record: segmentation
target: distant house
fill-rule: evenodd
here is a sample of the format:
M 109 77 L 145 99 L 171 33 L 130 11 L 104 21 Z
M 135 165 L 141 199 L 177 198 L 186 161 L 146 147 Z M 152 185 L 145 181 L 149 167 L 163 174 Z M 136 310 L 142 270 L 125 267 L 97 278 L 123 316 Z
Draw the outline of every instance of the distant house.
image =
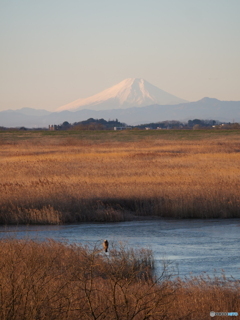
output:
M 55 126 L 53 125 L 49 125 L 49 129 L 50 131 L 54 131 L 55 130 Z

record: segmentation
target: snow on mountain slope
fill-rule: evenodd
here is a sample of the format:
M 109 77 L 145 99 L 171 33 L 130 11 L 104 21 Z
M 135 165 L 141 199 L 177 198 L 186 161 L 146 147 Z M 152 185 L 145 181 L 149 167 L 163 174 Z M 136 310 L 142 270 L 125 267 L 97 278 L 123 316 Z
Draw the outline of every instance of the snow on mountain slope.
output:
M 71 110 L 73 111 L 85 109 L 98 110 L 125 109 L 137 106 L 141 107 L 150 105 L 154 104 L 167 105 L 167 104 L 171 105 L 186 102 L 186 101 L 168 93 L 162 90 L 151 84 L 143 79 L 129 78 L 124 80 L 118 84 L 111 87 L 99 93 L 88 98 L 83 99 L 79 99 L 61 107 L 55 111 Z

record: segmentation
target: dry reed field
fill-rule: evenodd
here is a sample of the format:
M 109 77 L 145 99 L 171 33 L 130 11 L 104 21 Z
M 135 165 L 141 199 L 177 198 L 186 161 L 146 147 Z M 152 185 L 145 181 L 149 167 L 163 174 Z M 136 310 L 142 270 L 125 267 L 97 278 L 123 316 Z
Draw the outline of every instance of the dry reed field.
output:
M 0 320 L 7 320 L 68 320 L 150 320 L 177 319 L 188 320 L 209 319 L 210 311 L 221 312 L 240 311 L 239 288 L 240 284 L 235 281 L 234 286 L 224 278 L 206 279 L 199 277 L 183 281 L 178 279 L 172 280 L 168 272 L 167 265 L 163 265 L 161 276 L 157 279 L 153 275 L 153 261 L 151 251 L 142 249 L 136 250 L 129 250 L 121 246 L 115 246 L 107 256 L 99 247 L 90 248 L 74 245 L 69 245 L 51 241 L 40 243 L 27 240 L 6 239 L 0 241 L 1 250 L 0 261 Z
M 121 132 L 105 131 L 53 132 L 43 131 L 36 132 L 6 131 L 0 132 L 0 224 L 48 224 L 71 223 L 85 221 L 120 221 L 139 218 L 146 216 L 177 218 L 231 218 L 240 217 L 240 157 L 239 130 L 232 131 L 156 130 L 151 132 L 147 131 L 127 131 Z

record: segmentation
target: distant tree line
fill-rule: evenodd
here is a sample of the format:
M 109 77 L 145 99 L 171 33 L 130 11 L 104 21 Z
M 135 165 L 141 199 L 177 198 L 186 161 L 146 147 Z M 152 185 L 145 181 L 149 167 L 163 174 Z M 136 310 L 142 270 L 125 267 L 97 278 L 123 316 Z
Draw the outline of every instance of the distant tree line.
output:
M 136 126 L 137 127 L 140 129 L 143 129 L 147 127 L 153 129 L 190 129 L 196 126 L 204 128 L 211 127 L 214 125 L 216 125 L 218 122 L 220 125 L 220 122 L 216 120 L 207 120 L 193 119 L 195 120 L 190 120 L 186 123 L 178 121 L 170 120 L 172 121 L 165 121 L 153 123 L 149 123 Z
M 175 121 L 173 120 L 171 121 L 165 121 L 153 123 L 148 123 L 135 126 L 135 128 L 142 129 L 148 128 L 151 129 L 178 129 L 186 127 L 186 124 L 183 123 L 179 121 Z
M 194 119 L 187 122 L 175 121 L 175 120 L 141 124 L 142 125 L 131 126 L 131 128 L 136 130 L 138 129 L 142 130 L 147 128 L 148 129 L 208 129 L 212 128 L 221 129 L 240 129 L 240 124 L 236 123 L 225 122 L 221 122 L 217 120 L 210 120 Z M 112 130 L 116 127 L 127 127 L 126 123 L 119 122 L 118 119 L 112 120 L 99 119 L 89 118 L 89 119 L 71 124 L 67 121 L 66 121 L 59 125 L 50 125 L 49 128 L 51 130 Z M 35 128 L 29 129 L 24 127 L 16 128 L 8 128 L 1 126 L 0 130 L 5 130 L 9 129 L 14 130 L 48 130 L 45 128 Z
M 126 124 L 118 121 L 118 119 L 114 120 L 109 120 L 107 121 L 103 119 L 98 119 L 88 118 L 90 119 L 84 121 L 78 122 L 71 124 L 66 121 L 62 123 L 64 124 L 58 125 L 54 125 L 54 129 L 57 130 L 113 130 L 114 127 L 123 127 L 127 126 Z
M 240 125 L 236 123 L 223 123 L 216 120 L 208 120 L 194 119 L 190 120 L 186 123 L 179 121 L 174 121 L 176 120 L 157 122 L 147 123 L 139 125 L 133 126 L 130 128 L 134 129 L 138 129 L 142 130 L 147 128 L 150 129 L 196 129 L 221 128 L 223 129 L 240 128 Z M 112 130 L 116 127 L 126 127 L 127 124 L 119 122 L 118 119 L 114 120 L 109 120 L 107 121 L 103 119 L 96 119 L 90 118 L 84 121 L 78 122 L 71 124 L 66 121 L 59 125 L 54 125 L 54 130 Z
M 217 124 L 220 124 L 220 122 L 215 120 L 205 120 L 196 119 L 192 120 L 188 120 L 188 126 L 191 127 L 195 127 L 193 126 L 197 125 L 201 127 L 211 127 Z

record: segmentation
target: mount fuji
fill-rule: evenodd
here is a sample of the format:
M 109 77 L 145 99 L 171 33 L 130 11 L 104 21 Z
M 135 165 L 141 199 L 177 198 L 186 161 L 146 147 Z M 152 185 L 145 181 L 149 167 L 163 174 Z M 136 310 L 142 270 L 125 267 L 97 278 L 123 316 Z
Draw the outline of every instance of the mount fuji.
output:
M 122 122 L 132 125 L 155 122 L 170 120 L 186 121 L 192 119 L 200 119 L 207 120 L 211 119 L 226 122 L 236 121 L 240 123 L 240 101 L 222 101 L 212 98 L 204 98 L 195 102 L 188 102 L 166 92 L 162 90 L 142 79 L 129 78 L 124 80 L 118 84 L 95 95 L 84 99 L 80 99 L 59 108 L 55 112 L 51 112 L 44 110 L 37 110 L 29 108 L 25 108 L 14 110 L 7 110 L 0 112 L 0 127 L 23 127 L 32 128 L 47 127 L 52 124 L 60 124 L 66 121 L 73 123 L 82 121 L 90 118 L 101 119 L 118 119 Z
M 183 103 L 188 101 L 179 98 L 162 90 L 143 79 L 133 78 L 128 78 L 113 86 L 97 94 L 87 98 L 79 99 L 58 108 L 56 111 L 65 111 L 63 110 L 76 111 L 85 109 L 92 110 L 104 110 L 121 109 L 125 109 L 133 107 L 144 107 L 155 104 L 162 105 L 171 105 Z

